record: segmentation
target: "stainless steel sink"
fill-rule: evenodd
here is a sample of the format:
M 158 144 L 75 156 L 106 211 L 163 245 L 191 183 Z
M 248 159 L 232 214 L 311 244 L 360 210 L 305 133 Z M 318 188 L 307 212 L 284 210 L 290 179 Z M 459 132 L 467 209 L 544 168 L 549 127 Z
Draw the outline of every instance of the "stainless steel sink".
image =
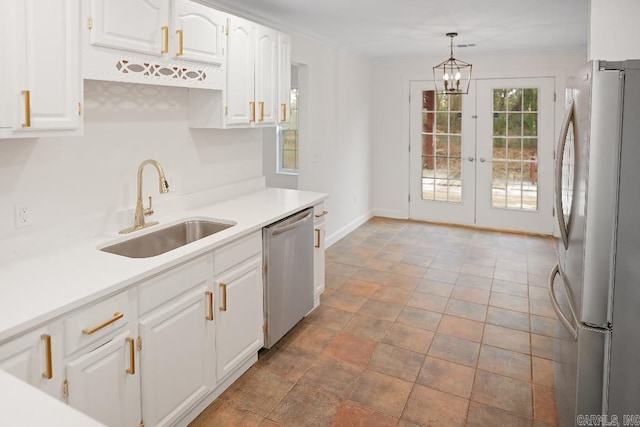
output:
M 146 258 L 156 256 L 232 227 L 236 223 L 230 222 L 219 222 L 199 219 L 197 220 L 189 220 L 136 237 L 99 249 L 103 251 L 131 258 Z

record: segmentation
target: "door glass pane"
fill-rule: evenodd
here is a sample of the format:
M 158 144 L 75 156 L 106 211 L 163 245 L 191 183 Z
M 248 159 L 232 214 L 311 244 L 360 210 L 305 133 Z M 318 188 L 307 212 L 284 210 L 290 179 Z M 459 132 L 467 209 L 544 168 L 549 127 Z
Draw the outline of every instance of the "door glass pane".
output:
M 493 90 L 493 116 L 492 127 L 493 143 L 492 160 L 493 164 L 492 173 L 492 207 L 534 211 L 538 209 L 537 164 L 538 107 L 538 88 L 501 88 Z
M 435 94 L 435 91 L 423 91 L 422 102 L 422 199 L 426 200 L 461 203 L 462 163 L 462 138 L 461 134 L 462 124 L 462 117 L 461 110 L 462 102 L 461 95 L 445 95 Z

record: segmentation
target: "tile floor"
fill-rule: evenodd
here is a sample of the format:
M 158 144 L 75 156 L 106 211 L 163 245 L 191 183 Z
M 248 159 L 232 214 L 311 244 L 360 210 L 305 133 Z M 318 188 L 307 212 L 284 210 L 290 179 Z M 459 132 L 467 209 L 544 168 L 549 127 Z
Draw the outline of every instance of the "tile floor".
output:
M 555 259 L 553 239 L 387 219 L 374 218 L 327 250 L 326 289 L 319 307 L 270 350 L 261 352 L 258 362 L 193 422 L 192 426 L 413 426 L 417 425 L 472 426 L 538 426 L 557 425 L 553 383 L 553 334 L 556 320 L 544 286 Z

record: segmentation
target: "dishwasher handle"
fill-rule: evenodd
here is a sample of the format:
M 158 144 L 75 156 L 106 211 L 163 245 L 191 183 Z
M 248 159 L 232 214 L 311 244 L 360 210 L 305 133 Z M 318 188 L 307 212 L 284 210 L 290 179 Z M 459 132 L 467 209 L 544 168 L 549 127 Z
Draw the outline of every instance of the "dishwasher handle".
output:
M 284 233 L 293 229 L 297 227 L 303 223 L 308 221 L 312 216 L 313 210 L 308 210 L 308 211 L 297 214 L 288 219 L 283 221 L 283 224 L 274 226 L 271 230 L 272 237 L 273 236 Z

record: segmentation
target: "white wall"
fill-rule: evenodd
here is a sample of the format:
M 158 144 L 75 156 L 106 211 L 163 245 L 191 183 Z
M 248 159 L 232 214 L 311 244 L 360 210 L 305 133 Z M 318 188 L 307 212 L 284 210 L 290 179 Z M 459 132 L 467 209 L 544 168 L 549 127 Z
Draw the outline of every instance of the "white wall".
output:
M 409 155 L 408 151 L 409 139 L 409 80 L 433 80 L 432 67 L 444 58 L 418 59 L 381 61 L 375 64 L 374 71 L 373 88 L 374 92 L 373 133 L 373 203 L 375 215 L 399 218 L 408 218 L 409 212 L 408 194 L 409 190 Z M 564 112 L 563 96 L 566 78 L 570 72 L 586 61 L 586 52 L 557 53 L 553 54 L 529 54 L 478 58 L 459 52 L 460 58 L 473 63 L 474 78 L 517 77 L 555 77 L 556 91 L 559 101 L 556 105 L 556 135 Z
M 145 195 L 153 195 L 157 213 L 162 214 L 162 202 L 188 194 L 262 176 L 262 130 L 213 130 L 191 129 L 187 128 L 187 89 L 156 86 L 85 81 L 84 136 L 78 137 L 17 140 L 0 140 L 0 261 L 12 255 L 3 246 L 11 245 L 11 240 L 35 234 L 43 235 L 54 229 L 68 230 L 63 235 L 71 240 L 74 235 L 98 234 L 103 227 L 120 227 L 115 213 L 135 207 L 137 167 L 143 159 L 152 158 L 159 161 L 174 184 L 170 194 L 158 196 L 157 174 L 151 166 L 145 169 Z M 15 230 L 14 204 L 21 201 L 29 201 L 32 210 L 33 226 Z M 82 230 L 89 225 L 95 229 Z
M 300 117 L 300 173 L 298 179 L 298 189 L 330 193 L 330 197 L 325 203 L 325 208 L 331 213 L 326 217 L 327 239 L 329 245 L 371 217 L 372 141 L 372 110 L 374 99 L 373 64 L 370 60 L 358 57 L 341 50 L 294 35 L 292 46 L 292 61 L 302 65 L 307 71 L 307 76 L 301 76 L 301 82 L 306 79 L 307 93 L 301 96 Z
M 589 21 L 588 54 L 589 59 L 613 60 L 640 59 L 640 26 L 638 22 L 640 15 L 640 0 L 590 0 L 589 7 Z

